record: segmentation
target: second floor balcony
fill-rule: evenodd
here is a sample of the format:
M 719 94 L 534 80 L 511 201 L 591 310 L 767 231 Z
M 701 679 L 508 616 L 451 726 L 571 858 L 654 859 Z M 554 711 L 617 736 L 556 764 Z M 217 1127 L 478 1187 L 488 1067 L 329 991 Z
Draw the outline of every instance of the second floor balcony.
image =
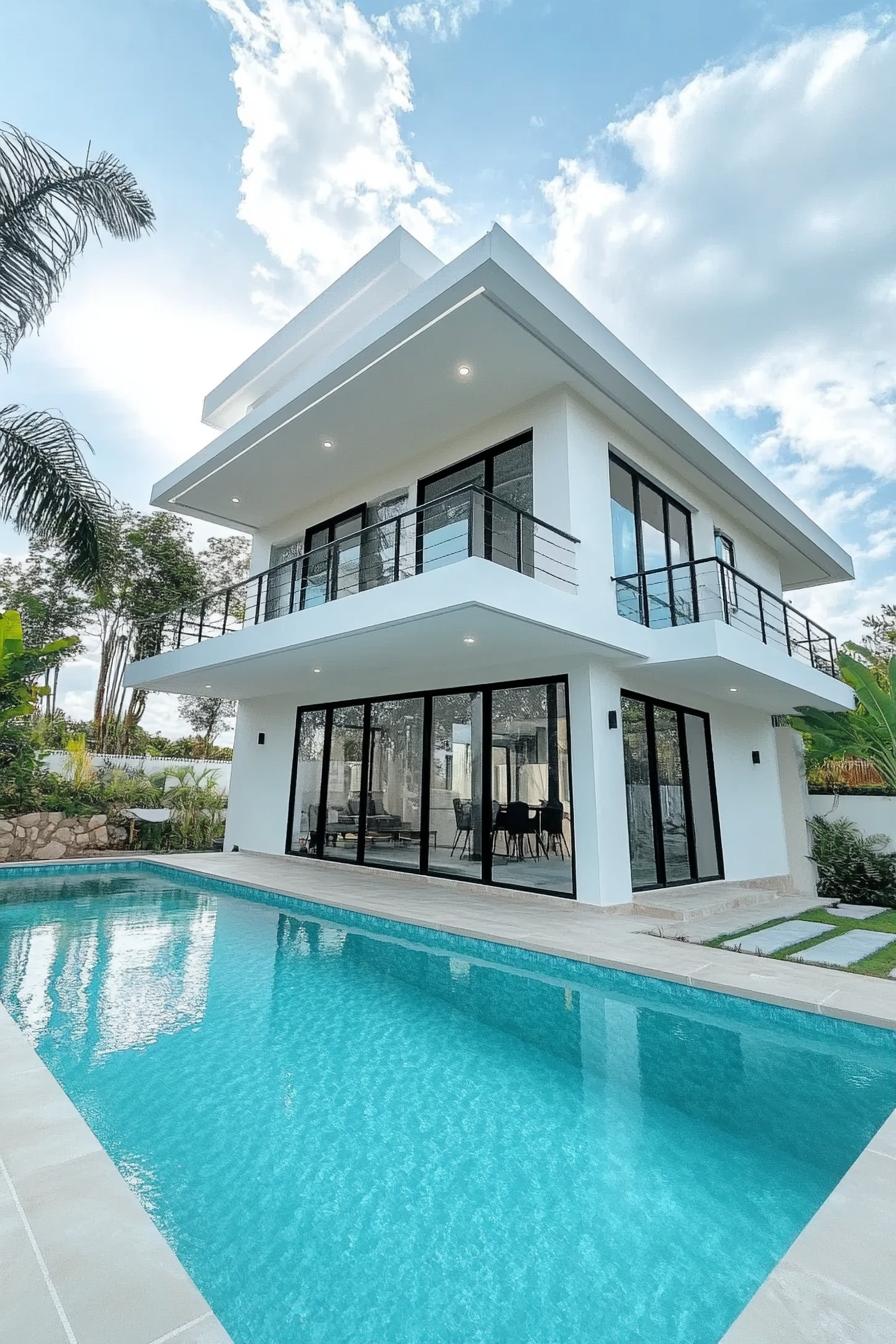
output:
M 142 627 L 136 650 L 137 661 L 374 590 L 475 557 L 486 560 L 570 594 L 577 591 L 576 562 L 578 539 L 477 486 L 466 486 L 390 518 L 336 537 L 332 542 L 305 551 L 247 579 L 206 595 L 198 603 L 154 618 Z
M 787 602 L 716 556 L 615 577 L 617 610 L 624 618 L 653 629 L 675 628 L 708 621 L 720 621 L 782 651 L 832 678 L 840 679 L 836 638 Z

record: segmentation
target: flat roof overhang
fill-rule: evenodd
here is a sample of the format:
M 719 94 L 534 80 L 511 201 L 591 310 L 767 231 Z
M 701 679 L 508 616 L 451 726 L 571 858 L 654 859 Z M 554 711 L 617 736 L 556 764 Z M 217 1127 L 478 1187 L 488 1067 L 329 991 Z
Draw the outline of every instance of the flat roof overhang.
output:
M 236 528 L 268 528 L 286 515 L 333 496 L 334 486 L 348 471 L 358 484 L 436 448 L 558 386 L 567 386 L 626 431 L 659 453 L 674 451 L 676 471 L 702 485 L 715 485 L 724 496 L 724 507 L 764 537 L 780 558 L 785 589 L 792 589 L 854 577 L 849 555 L 639 360 L 502 230 L 495 227 L 485 238 L 436 273 L 333 354 L 300 370 L 294 379 L 155 486 L 151 503 Z M 473 371 L 465 381 L 456 375 L 461 362 Z

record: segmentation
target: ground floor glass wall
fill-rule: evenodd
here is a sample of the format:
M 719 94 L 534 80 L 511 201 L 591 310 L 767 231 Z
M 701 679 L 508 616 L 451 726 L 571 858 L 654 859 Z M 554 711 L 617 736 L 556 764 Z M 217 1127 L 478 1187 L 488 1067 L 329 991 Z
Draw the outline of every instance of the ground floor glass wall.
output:
M 566 685 L 562 679 L 457 690 L 300 710 L 298 718 L 289 848 L 293 853 L 528 888 L 573 896 L 573 836 Z
M 722 875 L 722 859 L 708 716 L 700 712 L 625 693 L 622 699 L 622 718 L 628 827 L 633 889 L 638 889 L 715 879 Z

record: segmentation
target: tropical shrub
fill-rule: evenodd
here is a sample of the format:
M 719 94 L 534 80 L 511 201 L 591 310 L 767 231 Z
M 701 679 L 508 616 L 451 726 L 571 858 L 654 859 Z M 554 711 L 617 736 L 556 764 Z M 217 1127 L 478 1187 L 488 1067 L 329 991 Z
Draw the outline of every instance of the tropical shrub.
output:
M 812 856 L 818 871 L 818 895 L 822 898 L 848 903 L 868 903 L 896 907 L 896 854 L 887 849 L 888 841 L 884 835 L 866 835 L 851 821 L 845 818 L 814 817 L 810 821 Z
M 29 717 L 33 714 L 41 698 L 48 694 L 49 687 L 38 683 L 37 678 L 43 674 L 48 659 L 68 649 L 78 642 L 74 636 L 58 639 L 38 648 L 25 647 L 20 614 L 13 609 L 0 613 L 0 725 L 13 719 Z
M 20 722 L 0 723 L 0 814 L 35 810 L 38 793 L 39 763 L 29 729 Z
M 810 771 L 828 761 L 849 759 L 869 762 L 888 789 L 896 793 L 896 656 L 883 663 L 872 650 L 850 644 L 839 655 L 839 666 L 844 679 L 855 691 L 858 704 L 854 710 L 847 712 L 831 712 L 809 707 L 801 708 L 793 724 L 804 736 L 806 743 L 806 763 Z
M 65 760 L 66 776 L 76 787 L 80 788 L 90 783 L 95 777 L 95 770 L 92 757 L 87 744 L 86 734 L 82 733 L 68 739 L 65 744 L 66 762 Z
M 172 847 L 185 850 L 210 848 L 213 840 L 221 834 L 227 805 L 227 797 L 217 785 L 215 772 L 209 768 L 195 767 L 179 767 L 170 771 L 165 779 L 160 805 L 172 810 L 169 839 Z

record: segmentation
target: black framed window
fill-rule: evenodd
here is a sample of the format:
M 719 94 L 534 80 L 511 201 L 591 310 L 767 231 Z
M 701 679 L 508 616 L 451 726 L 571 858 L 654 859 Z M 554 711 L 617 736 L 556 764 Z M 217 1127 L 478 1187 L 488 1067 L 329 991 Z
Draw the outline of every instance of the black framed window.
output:
M 308 528 L 305 537 L 300 604 L 302 609 L 318 605 L 358 590 L 360 586 L 361 539 L 358 535 L 366 524 L 367 512 L 366 504 L 362 504 Z
M 719 879 L 724 875 L 709 720 L 707 713 L 623 691 L 621 704 L 625 782 L 633 890 Z
M 738 603 L 736 565 L 736 553 L 734 541 L 726 534 L 716 528 L 714 535 L 716 556 L 729 568 L 721 568 L 721 583 L 723 606 L 726 620 L 730 619 L 730 613 L 736 609 Z
M 533 525 L 531 518 L 520 518 L 518 510 L 531 515 L 533 508 L 532 430 L 530 430 L 418 481 L 418 505 L 428 505 L 418 520 L 418 572 L 436 568 L 473 553 L 528 574 L 532 571 Z M 463 492 L 439 505 L 439 500 L 470 485 L 486 493 Z
M 574 897 L 574 848 L 567 688 L 565 677 L 428 692 L 304 708 L 298 711 L 287 851 L 295 854 L 511 886 Z
M 691 512 L 671 496 L 611 452 L 610 467 L 611 523 L 616 576 L 629 582 L 617 582 L 617 609 L 620 615 L 653 627 L 691 623 L 695 618 L 696 604 L 695 577 L 689 563 L 694 559 Z

